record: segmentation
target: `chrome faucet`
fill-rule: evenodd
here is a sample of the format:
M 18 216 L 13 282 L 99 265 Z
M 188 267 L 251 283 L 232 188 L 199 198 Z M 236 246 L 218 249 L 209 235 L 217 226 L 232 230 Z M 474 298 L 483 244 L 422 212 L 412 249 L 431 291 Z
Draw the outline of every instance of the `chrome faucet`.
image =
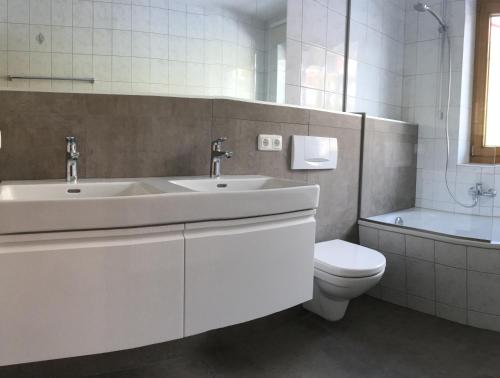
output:
M 486 190 L 483 189 L 483 184 L 481 183 L 476 183 L 475 186 L 469 188 L 469 193 L 472 197 L 476 203 L 480 196 L 481 197 L 487 197 L 492 198 L 496 197 L 497 193 L 497 191 L 493 188 Z
M 221 159 L 225 158 L 228 159 L 233 156 L 233 152 L 225 151 L 221 151 L 222 143 L 228 139 L 226 137 L 222 137 L 213 141 L 211 147 L 211 160 L 210 177 L 215 178 L 219 178 L 221 174 Z
M 66 181 L 69 183 L 76 183 L 78 179 L 77 167 L 78 159 L 80 154 L 77 150 L 76 141 L 75 137 L 69 136 L 71 137 L 66 137 L 67 146 L 66 157 Z

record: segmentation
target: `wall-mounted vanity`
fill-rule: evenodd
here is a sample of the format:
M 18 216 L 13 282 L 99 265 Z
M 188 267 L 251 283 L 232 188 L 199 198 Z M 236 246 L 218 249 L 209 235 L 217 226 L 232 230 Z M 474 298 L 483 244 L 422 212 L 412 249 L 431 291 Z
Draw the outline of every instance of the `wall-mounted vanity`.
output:
M 164 178 L 113 180 L 84 180 L 74 185 L 59 181 L 5 182 L 0 186 L 0 307 L 0 365 L 4 365 L 113 351 L 162 342 L 258 318 L 301 303 L 312 298 L 313 250 L 315 234 L 315 212 L 319 198 L 319 186 L 260 176 L 229 176 L 218 179 L 198 178 Z

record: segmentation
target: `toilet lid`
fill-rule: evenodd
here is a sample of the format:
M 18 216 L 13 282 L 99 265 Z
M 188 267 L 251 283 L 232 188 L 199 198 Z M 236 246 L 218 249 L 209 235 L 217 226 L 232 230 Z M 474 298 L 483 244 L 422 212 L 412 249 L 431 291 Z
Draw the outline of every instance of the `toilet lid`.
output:
M 315 244 L 315 268 L 330 274 L 343 277 L 366 277 L 376 275 L 385 269 L 386 261 L 385 257 L 377 251 L 365 247 L 340 240 L 333 240 Z

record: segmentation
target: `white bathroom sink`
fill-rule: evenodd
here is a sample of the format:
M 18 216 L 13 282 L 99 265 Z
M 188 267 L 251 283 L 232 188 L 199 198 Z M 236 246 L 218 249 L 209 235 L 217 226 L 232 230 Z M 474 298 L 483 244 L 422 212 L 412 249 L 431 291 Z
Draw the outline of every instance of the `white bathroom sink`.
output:
M 69 199 L 96 198 L 134 196 L 152 194 L 159 194 L 163 192 L 154 187 L 142 182 L 97 182 L 95 183 L 77 183 L 71 184 L 65 183 L 43 184 L 0 185 L 0 200 L 7 201 L 9 200 L 16 201 L 64 200 Z
M 217 179 L 205 177 L 188 177 L 81 180 L 76 184 L 69 184 L 61 180 L 5 182 L 0 184 L 0 235 L 24 233 L 126 228 L 257 217 L 316 209 L 319 201 L 319 186 L 296 181 L 260 176 L 224 176 Z
M 171 180 L 170 183 L 198 192 L 217 192 L 240 191 L 249 191 L 258 190 L 277 189 L 291 187 L 295 187 L 300 184 L 294 181 L 278 179 L 270 177 L 255 177 L 243 178 L 239 177 L 237 178 L 209 178 L 187 179 Z

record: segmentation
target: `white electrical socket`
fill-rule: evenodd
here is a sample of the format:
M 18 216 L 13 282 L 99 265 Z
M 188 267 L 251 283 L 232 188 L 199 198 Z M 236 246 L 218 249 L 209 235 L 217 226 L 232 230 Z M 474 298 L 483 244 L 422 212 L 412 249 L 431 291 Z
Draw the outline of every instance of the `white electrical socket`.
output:
M 272 135 L 262 134 L 258 136 L 258 150 L 263 151 L 281 151 L 282 149 L 282 136 L 280 135 Z
M 281 151 L 282 149 L 282 136 L 280 135 L 273 135 L 272 138 L 272 150 L 275 151 Z

